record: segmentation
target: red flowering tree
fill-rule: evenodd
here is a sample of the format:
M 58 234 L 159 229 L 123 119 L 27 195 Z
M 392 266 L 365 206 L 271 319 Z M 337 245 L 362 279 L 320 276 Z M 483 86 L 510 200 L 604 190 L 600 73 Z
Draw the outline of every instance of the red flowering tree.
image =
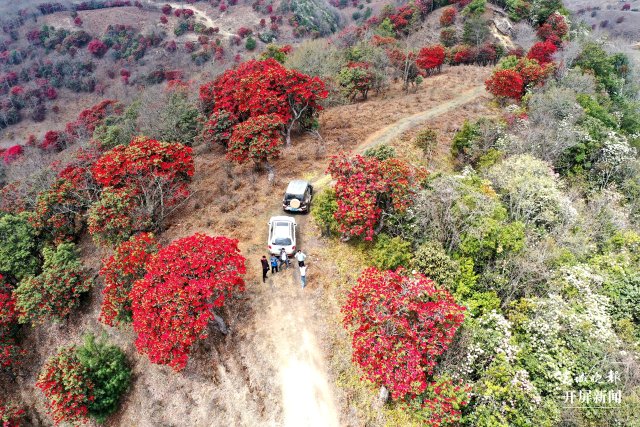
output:
M 23 353 L 16 344 L 15 339 L 15 333 L 17 326 L 18 315 L 15 306 L 15 299 L 12 293 L 12 287 L 6 282 L 0 273 L 0 371 L 15 366 L 19 363 L 19 356 Z
M 137 137 L 127 146 L 118 146 L 104 154 L 95 164 L 92 168 L 92 174 L 96 181 L 103 186 L 118 189 L 126 188 L 130 195 L 136 199 L 136 204 L 146 213 L 142 218 L 149 218 L 153 223 L 153 227 L 159 227 L 167 216 L 177 207 L 189 197 L 188 185 L 194 172 L 194 166 L 191 148 L 178 143 L 167 143 L 144 137 Z
M 374 234 L 382 229 L 382 213 L 402 212 L 409 206 L 413 189 L 421 177 L 422 171 L 414 169 L 403 161 L 393 158 L 381 161 L 376 158 L 357 155 L 351 158 L 341 157 L 335 157 L 331 160 L 328 171 L 336 181 L 335 188 L 338 208 L 334 215 L 345 238 L 353 236 L 364 236 L 365 240 L 372 240 Z
M 0 400 L 0 422 L 2 422 L 2 427 L 19 427 L 27 424 L 23 424 L 24 419 L 24 415 L 26 414 L 25 410 L 13 404 L 4 402 L 3 400 Z
M 66 423 L 76 424 L 88 422 L 89 406 L 94 399 L 93 385 L 87 374 L 86 369 L 79 361 L 75 353 L 74 347 L 62 350 L 46 362 L 39 375 L 36 385 L 45 395 L 50 414 L 55 424 Z
M 251 117 L 247 120 L 235 126 L 228 147 L 227 154 L 227 158 L 238 163 L 242 163 L 249 159 L 257 163 L 266 163 L 270 159 L 277 158 L 284 143 L 283 136 L 283 131 L 284 123 L 281 117 L 275 114 L 267 114 Z
M 349 293 L 342 309 L 345 327 L 352 332 L 353 360 L 362 368 L 365 378 L 380 386 L 386 387 L 394 399 L 416 396 L 426 390 L 437 363 L 436 359 L 446 351 L 458 328 L 463 322 L 465 308 L 456 304 L 453 298 L 446 290 L 438 288 L 434 282 L 420 274 L 408 276 L 400 269 L 396 271 L 383 271 L 370 267 L 362 272 L 356 284 Z
M 521 76 L 525 89 L 540 85 L 542 85 L 546 79 L 550 76 L 554 69 L 553 63 L 542 65 L 535 59 L 523 58 L 519 58 L 516 64 L 511 68 Z
M 539 42 L 533 45 L 530 49 L 527 55 L 527 58 L 537 60 L 542 66 L 553 61 L 552 56 L 557 50 L 557 46 L 551 41 L 548 40 L 544 42 Z
M 84 214 L 93 201 L 98 197 L 99 189 L 90 172 L 90 168 L 98 155 L 95 151 L 87 150 L 78 150 L 72 160 L 60 169 L 57 180 L 53 183 L 49 189 L 42 192 L 37 197 L 35 210 L 36 214 L 29 219 L 33 225 L 44 233 L 46 237 L 55 244 L 74 240 L 84 228 Z
M 226 297 L 244 290 L 245 258 L 241 255 L 235 240 L 224 237 L 213 237 L 202 234 L 196 234 L 189 237 L 177 240 L 159 251 L 148 264 L 145 277 L 135 282 L 131 294 L 134 329 L 138 335 L 135 343 L 139 352 L 148 356 L 151 362 L 159 364 L 166 364 L 179 371 L 186 366 L 190 349 L 195 342 L 207 335 L 207 325 L 215 316 L 212 310 L 223 305 Z
M 449 7 L 444 9 L 441 15 L 439 20 L 440 24 L 442 27 L 446 27 L 452 25 L 455 21 L 455 19 L 457 15 L 457 11 L 455 7 Z
M 522 97 L 524 90 L 524 81 L 518 72 L 510 69 L 495 70 L 492 77 L 485 82 L 486 88 L 490 93 L 497 97 L 508 98 L 512 98 L 518 100 Z
M 200 87 L 200 98 L 207 113 L 224 110 L 242 122 L 252 117 L 268 114 L 276 114 L 281 117 L 285 125 L 286 144 L 290 144 L 290 133 L 294 126 L 310 127 L 317 111 L 323 109 L 318 102 L 327 97 L 328 93 L 321 80 L 284 67 L 274 59 L 270 58 L 261 61 L 253 60 L 243 63 L 235 69 L 228 70 L 215 80 Z
M 90 53 L 94 56 L 100 58 L 107 52 L 108 48 L 108 47 L 105 43 L 98 39 L 93 39 L 88 43 L 87 48 Z
M 565 17 L 557 12 L 550 15 L 546 22 L 537 29 L 537 34 L 540 39 L 544 41 L 551 40 L 554 44 L 559 45 L 562 39 L 565 38 L 568 33 L 569 28 Z
M 439 45 L 432 46 L 427 46 L 422 48 L 419 52 L 416 61 L 417 66 L 425 70 L 429 74 L 439 73 L 444 62 L 445 58 L 445 50 L 443 46 Z
M 132 318 L 131 301 L 129 295 L 135 281 L 143 278 L 146 273 L 146 268 L 153 255 L 158 251 L 158 245 L 153 235 L 149 233 L 142 233 L 135 236 L 120 245 L 112 256 L 103 261 L 103 266 L 99 274 L 103 277 L 105 286 L 102 292 L 103 299 L 99 320 L 107 325 L 115 326 L 131 322 Z
M 61 321 L 71 314 L 71 312 L 79 306 L 81 294 L 88 291 L 93 285 L 91 278 L 87 277 L 78 256 L 74 243 L 62 243 L 56 248 L 44 247 L 43 252 L 44 261 L 42 273 L 36 277 L 30 276 L 22 280 L 18 286 L 13 292 L 16 300 L 16 307 L 19 322 L 36 324 L 41 323 L 50 318 L 56 321 Z

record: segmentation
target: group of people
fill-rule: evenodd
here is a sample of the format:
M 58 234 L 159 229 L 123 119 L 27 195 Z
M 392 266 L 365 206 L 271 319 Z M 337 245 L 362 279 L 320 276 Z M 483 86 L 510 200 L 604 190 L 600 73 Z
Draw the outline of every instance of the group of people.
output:
M 266 282 L 267 275 L 270 269 L 273 275 L 285 266 L 288 269 L 290 265 L 290 260 L 284 248 L 282 248 L 278 257 L 272 253 L 270 260 L 268 260 L 266 256 L 263 255 L 261 261 L 263 273 L 263 283 Z M 304 289 L 306 285 L 306 271 L 307 267 L 305 264 L 306 255 L 299 249 L 294 256 L 298 263 L 300 273 L 302 289 Z

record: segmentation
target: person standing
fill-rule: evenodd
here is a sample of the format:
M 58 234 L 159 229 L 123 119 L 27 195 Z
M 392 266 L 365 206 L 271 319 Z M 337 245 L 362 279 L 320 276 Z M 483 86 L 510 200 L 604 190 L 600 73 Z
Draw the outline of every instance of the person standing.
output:
M 278 272 L 278 260 L 275 255 L 272 254 L 270 259 L 271 269 L 272 274 Z
M 288 257 L 284 248 L 281 249 L 280 258 L 280 266 L 281 268 L 284 263 L 287 267 L 287 270 L 289 266 L 289 262 Z
M 303 267 L 305 264 L 306 255 L 300 250 L 298 250 L 295 256 L 296 260 L 297 259 L 299 267 Z
M 265 283 L 266 282 L 267 274 L 269 270 L 269 263 L 266 257 L 266 256 L 263 255 L 261 259 L 261 263 L 263 272 L 263 283 Z
M 306 271 L 307 267 L 303 265 L 304 266 L 300 266 L 300 272 L 302 289 L 304 289 L 306 285 Z

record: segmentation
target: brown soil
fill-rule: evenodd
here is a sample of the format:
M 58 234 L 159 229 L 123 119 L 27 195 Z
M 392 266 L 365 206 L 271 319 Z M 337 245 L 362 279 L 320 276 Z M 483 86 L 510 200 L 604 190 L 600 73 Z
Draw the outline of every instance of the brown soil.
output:
M 107 426 L 312 426 L 365 426 L 364 414 L 352 408 L 353 396 L 336 386 L 339 381 L 335 358 L 328 359 L 335 338 L 346 339 L 339 327 L 339 301 L 332 284 L 337 278 L 335 253 L 331 253 L 308 216 L 295 216 L 299 223 L 299 245 L 308 255 L 308 287 L 301 290 L 297 266 L 278 273 L 262 284 L 259 258 L 265 253 L 266 223 L 271 215 L 280 214 L 280 199 L 287 182 L 294 178 L 317 179 L 324 175 L 329 156 L 341 150 L 362 149 L 373 143 L 393 143 L 401 156 L 415 156 L 415 150 L 409 142 L 413 133 L 427 124 L 438 130 L 441 138 L 440 154 L 447 152 L 450 136 L 466 119 L 489 114 L 481 87 L 491 69 L 476 67 L 455 67 L 427 80 L 415 93 L 405 94 L 396 87 L 365 102 L 327 109 L 320 118 L 323 142 L 309 135 L 299 135 L 274 165 L 276 173 L 273 183 L 269 183 L 264 172 L 257 172 L 250 165 L 234 166 L 225 161 L 223 153 L 198 147 L 192 199 L 175 217 L 161 237 L 163 243 L 198 232 L 237 238 L 248 265 L 246 293 L 230 301 L 222 314 L 232 331 L 226 337 L 212 329 L 209 337 L 195 347 L 186 369 L 178 374 L 150 362 L 135 352 L 133 332 L 102 327 L 97 321 L 101 298 L 101 282 L 83 304 L 83 310 L 66 324 L 24 328 L 23 342 L 28 354 L 17 381 L 0 383 L 0 391 L 20 398 L 29 409 L 29 417 L 33 425 L 50 425 L 41 395 L 34 390 L 35 378 L 45 359 L 59 347 L 80 342 L 82 333 L 104 331 L 112 342 L 122 346 L 133 366 L 134 381 L 120 411 L 107 422 Z M 96 272 L 105 253 L 85 238 L 81 244 L 86 265 Z M 342 367 L 350 365 L 346 351 L 338 360 Z M 422 159 L 426 163 L 446 157 L 436 155 L 434 159 Z M 368 422 L 368 425 L 381 425 L 382 421 Z

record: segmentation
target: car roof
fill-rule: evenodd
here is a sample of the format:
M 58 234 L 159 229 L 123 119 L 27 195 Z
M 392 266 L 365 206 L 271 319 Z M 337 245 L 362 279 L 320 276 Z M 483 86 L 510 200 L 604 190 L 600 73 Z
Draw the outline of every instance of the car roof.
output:
M 290 222 L 295 224 L 296 223 L 295 218 L 294 218 L 290 216 L 275 216 L 271 217 L 269 222 L 272 223 L 276 221 L 281 221 Z
M 304 193 L 307 188 L 309 184 L 309 182 L 304 180 L 292 180 L 288 185 L 286 192 L 288 194 L 300 195 Z

